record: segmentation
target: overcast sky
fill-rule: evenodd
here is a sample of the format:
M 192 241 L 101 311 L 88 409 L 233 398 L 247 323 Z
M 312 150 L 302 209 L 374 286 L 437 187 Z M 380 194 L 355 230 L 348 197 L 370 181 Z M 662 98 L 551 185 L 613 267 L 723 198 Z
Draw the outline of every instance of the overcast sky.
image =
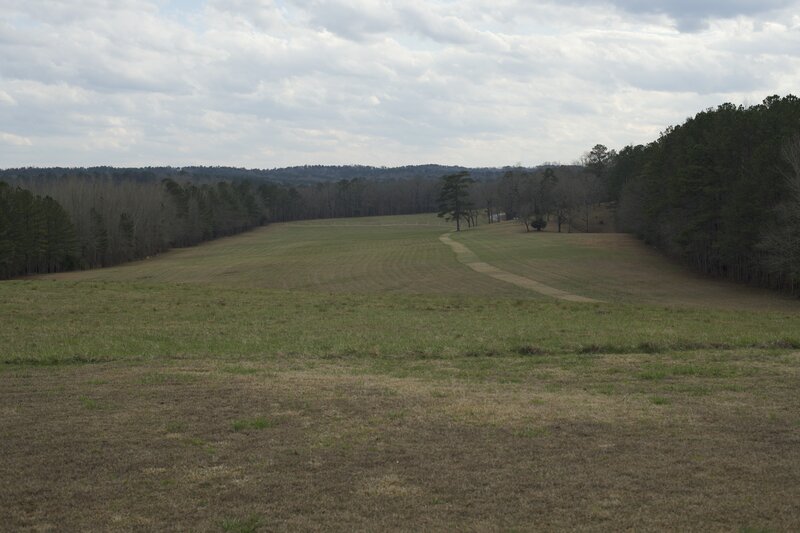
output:
M 800 0 L 683 0 L 656 2 L 645 0 L 490 0 L 0 0 L 0 167 L 61 166 L 227 165 L 262 168 L 317 163 L 387 165 L 437 163 L 473 166 L 533 165 L 547 161 L 573 162 L 597 142 L 613 148 L 654 140 L 662 130 L 705 108 L 725 102 L 751 105 L 772 94 L 800 94 Z

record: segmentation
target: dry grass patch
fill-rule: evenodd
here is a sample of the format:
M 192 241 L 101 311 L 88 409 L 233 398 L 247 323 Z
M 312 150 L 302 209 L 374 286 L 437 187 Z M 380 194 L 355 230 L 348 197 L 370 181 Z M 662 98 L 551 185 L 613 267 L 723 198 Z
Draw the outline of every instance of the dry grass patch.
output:
M 518 382 L 504 382 L 488 367 L 483 379 L 462 379 L 441 373 L 442 361 L 414 362 L 413 374 L 398 378 L 385 366 L 375 367 L 363 360 L 316 361 L 303 367 L 286 361 L 245 364 L 257 373 L 228 372 L 231 365 L 208 361 L 139 365 L 110 364 L 51 368 L 12 368 L 4 372 L 0 404 L 6 406 L 0 453 L 1 522 L 11 529 L 113 530 L 145 529 L 235 530 L 360 529 L 737 529 L 755 527 L 789 530 L 798 528 L 800 419 L 797 393 L 797 354 L 758 355 L 739 353 L 736 365 L 757 361 L 764 371 L 709 377 L 674 373 L 661 383 L 637 380 L 636 367 L 648 363 L 652 355 L 594 356 L 593 365 L 570 365 L 555 357 L 526 368 L 517 366 Z M 708 365 L 719 353 L 676 354 L 682 364 Z M 141 377 L 190 373 L 192 381 L 155 380 L 142 386 Z M 77 399 L 89 396 L 107 409 L 86 409 Z M 696 397 L 679 387 L 707 386 L 708 394 Z M 595 391 L 608 383 L 615 388 L 609 395 Z M 493 359 L 496 366 L 526 358 Z M 235 431 L 233 421 L 246 421 L 247 429 Z M 559 393 L 547 392 L 552 384 L 559 384 Z
M 421 491 L 420 487 L 407 483 L 398 474 L 389 474 L 370 478 L 363 481 L 360 489 L 363 494 L 368 497 L 395 497 L 418 496 Z

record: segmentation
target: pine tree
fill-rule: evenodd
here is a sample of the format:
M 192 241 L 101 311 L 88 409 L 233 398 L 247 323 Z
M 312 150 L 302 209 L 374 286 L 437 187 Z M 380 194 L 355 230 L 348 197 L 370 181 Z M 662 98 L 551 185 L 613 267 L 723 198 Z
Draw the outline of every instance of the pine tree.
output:
M 446 221 L 456 220 L 456 231 L 460 231 L 461 220 L 469 217 L 470 212 L 474 207 L 469 199 L 469 186 L 475 181 L 469 177 L 469 172 L 464 171 L 441 177 L 441 188 L 438 200 L 438 217 L 444 217 Z

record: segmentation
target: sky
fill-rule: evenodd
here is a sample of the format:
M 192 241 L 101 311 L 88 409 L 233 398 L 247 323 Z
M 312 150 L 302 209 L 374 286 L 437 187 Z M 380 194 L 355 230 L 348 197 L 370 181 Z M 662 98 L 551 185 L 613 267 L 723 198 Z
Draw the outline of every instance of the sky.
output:
M 269 168 L 309 164 L 358 164 L 382 166 L 433 163 L 472 166 L 534 165 L 549 162 L 572 163 L 597 143 L 616 149 L 653 140 L 665 129 L 705 109 L 725 102 L 752 106 L 770 95 L 800 94 L 800 0 L 675 0 L 658 3 L 646 0 L 407 0 L 0 0 L 0 168 L 36 166 L 157 166 L 220 165 L 253 168 Z

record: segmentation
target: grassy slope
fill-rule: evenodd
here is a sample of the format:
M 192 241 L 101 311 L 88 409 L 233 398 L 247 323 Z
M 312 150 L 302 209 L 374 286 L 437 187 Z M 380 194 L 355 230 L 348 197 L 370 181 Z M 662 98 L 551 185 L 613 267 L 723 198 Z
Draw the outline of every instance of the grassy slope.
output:
M 0 284 L 0 417 L 0 502 L 0 522 L 13 529 L 182 529 L 231 531 L 334 528 L 479 529 L 798 529 L 800 514 L 793 502 L 800 500 L 800 399 L 800 304 L 773 294 L 700 279 L 670 265 L 624 235 L 526 235 L 510 224 L 484 226 L 456 237 L 487 262 L 560 288 L 606 300 L 599 305 L 558 302 L 481 275 L 459 263 L 437 237 L 449 228 L 432 217 L 394 217 L 280 225 L 116 268 Z M 93 365 L 62 365 L 91 360 Z
M 800 302 L 766 291 L 705 280 L 668 263 L 626 235 L 525 234 L 517 224 L 493 224 L 453 237 L 469 246 L 483 261 L 562 289 L 602 299 L 607 303 L 590 305 L 561 302 L 480 274 L 457 262 L 452 251 L 437 238 L 451 227 L 431 215 L 323 221 L 278 225 L 125 266 L 49 276 L 56 281 L 19 281 L 0 284 L 2 315 L 14 317 L 13 327 L 0 330 L 0 357 L 7 361 L 110 360 L 124 358 L 205 357 L 268 357 L 278 354 L 339 356 L 370 355 L 445 357 L 493 354 L 507 355 L 527 351 L 553 353 L 664 351 L 703 348 L 747 347 L 770 348 L 800 345 Z
M 782 311 L 744 313 L 740 311 L 692 309 L 613 304 L 580 304 L 546 301 L 459 296 L 376 295 L 299 292 L 197 285 L 167 285 L 123 283 L 25 281 L 0 284 L 0 314 L 8 318 L 0 333 L 0 353 L 4 362 L 53 364 L 58 362 L 169 358 L 267 358 L 284 355 L 337 357 L 350 356 L 430 357 L 434 358 L 535 353 L 653 353 L 708 348 L 784 348 L 800 346 L 800 314 Z
M 528 293 L 475 274 L 452 260 L 452 253 L 438 241 L 438 236 L 450 229 L 439 218 L 427 215 L 406 217 L 382 217 L 333 221 L 315 221 L 274 225 L 232 238 L 206 243 L 196 247 L 172 251 L 156 258 L 113 268 L 55 275 L 55 279 L 71 280 L 211 283 L 228 287 L 253 287 L 331 292 L 442 294 L 461 294 L 533 297 Z
M 480 231 L 466 232 L 456 237 L 483 260 L 516 274 L 529 277 L 555 287 L 611 302 L 757 311 L 774 310 L 800 311 L 797 300 L 762 289 L 740 286 L 694 274 L 684 268 L 665 259 L 663 255 L 647 247 L 629 234 L 601 234 L 537 232 L 526 233 L 515 223 L 503 223 L 480 228 Z

